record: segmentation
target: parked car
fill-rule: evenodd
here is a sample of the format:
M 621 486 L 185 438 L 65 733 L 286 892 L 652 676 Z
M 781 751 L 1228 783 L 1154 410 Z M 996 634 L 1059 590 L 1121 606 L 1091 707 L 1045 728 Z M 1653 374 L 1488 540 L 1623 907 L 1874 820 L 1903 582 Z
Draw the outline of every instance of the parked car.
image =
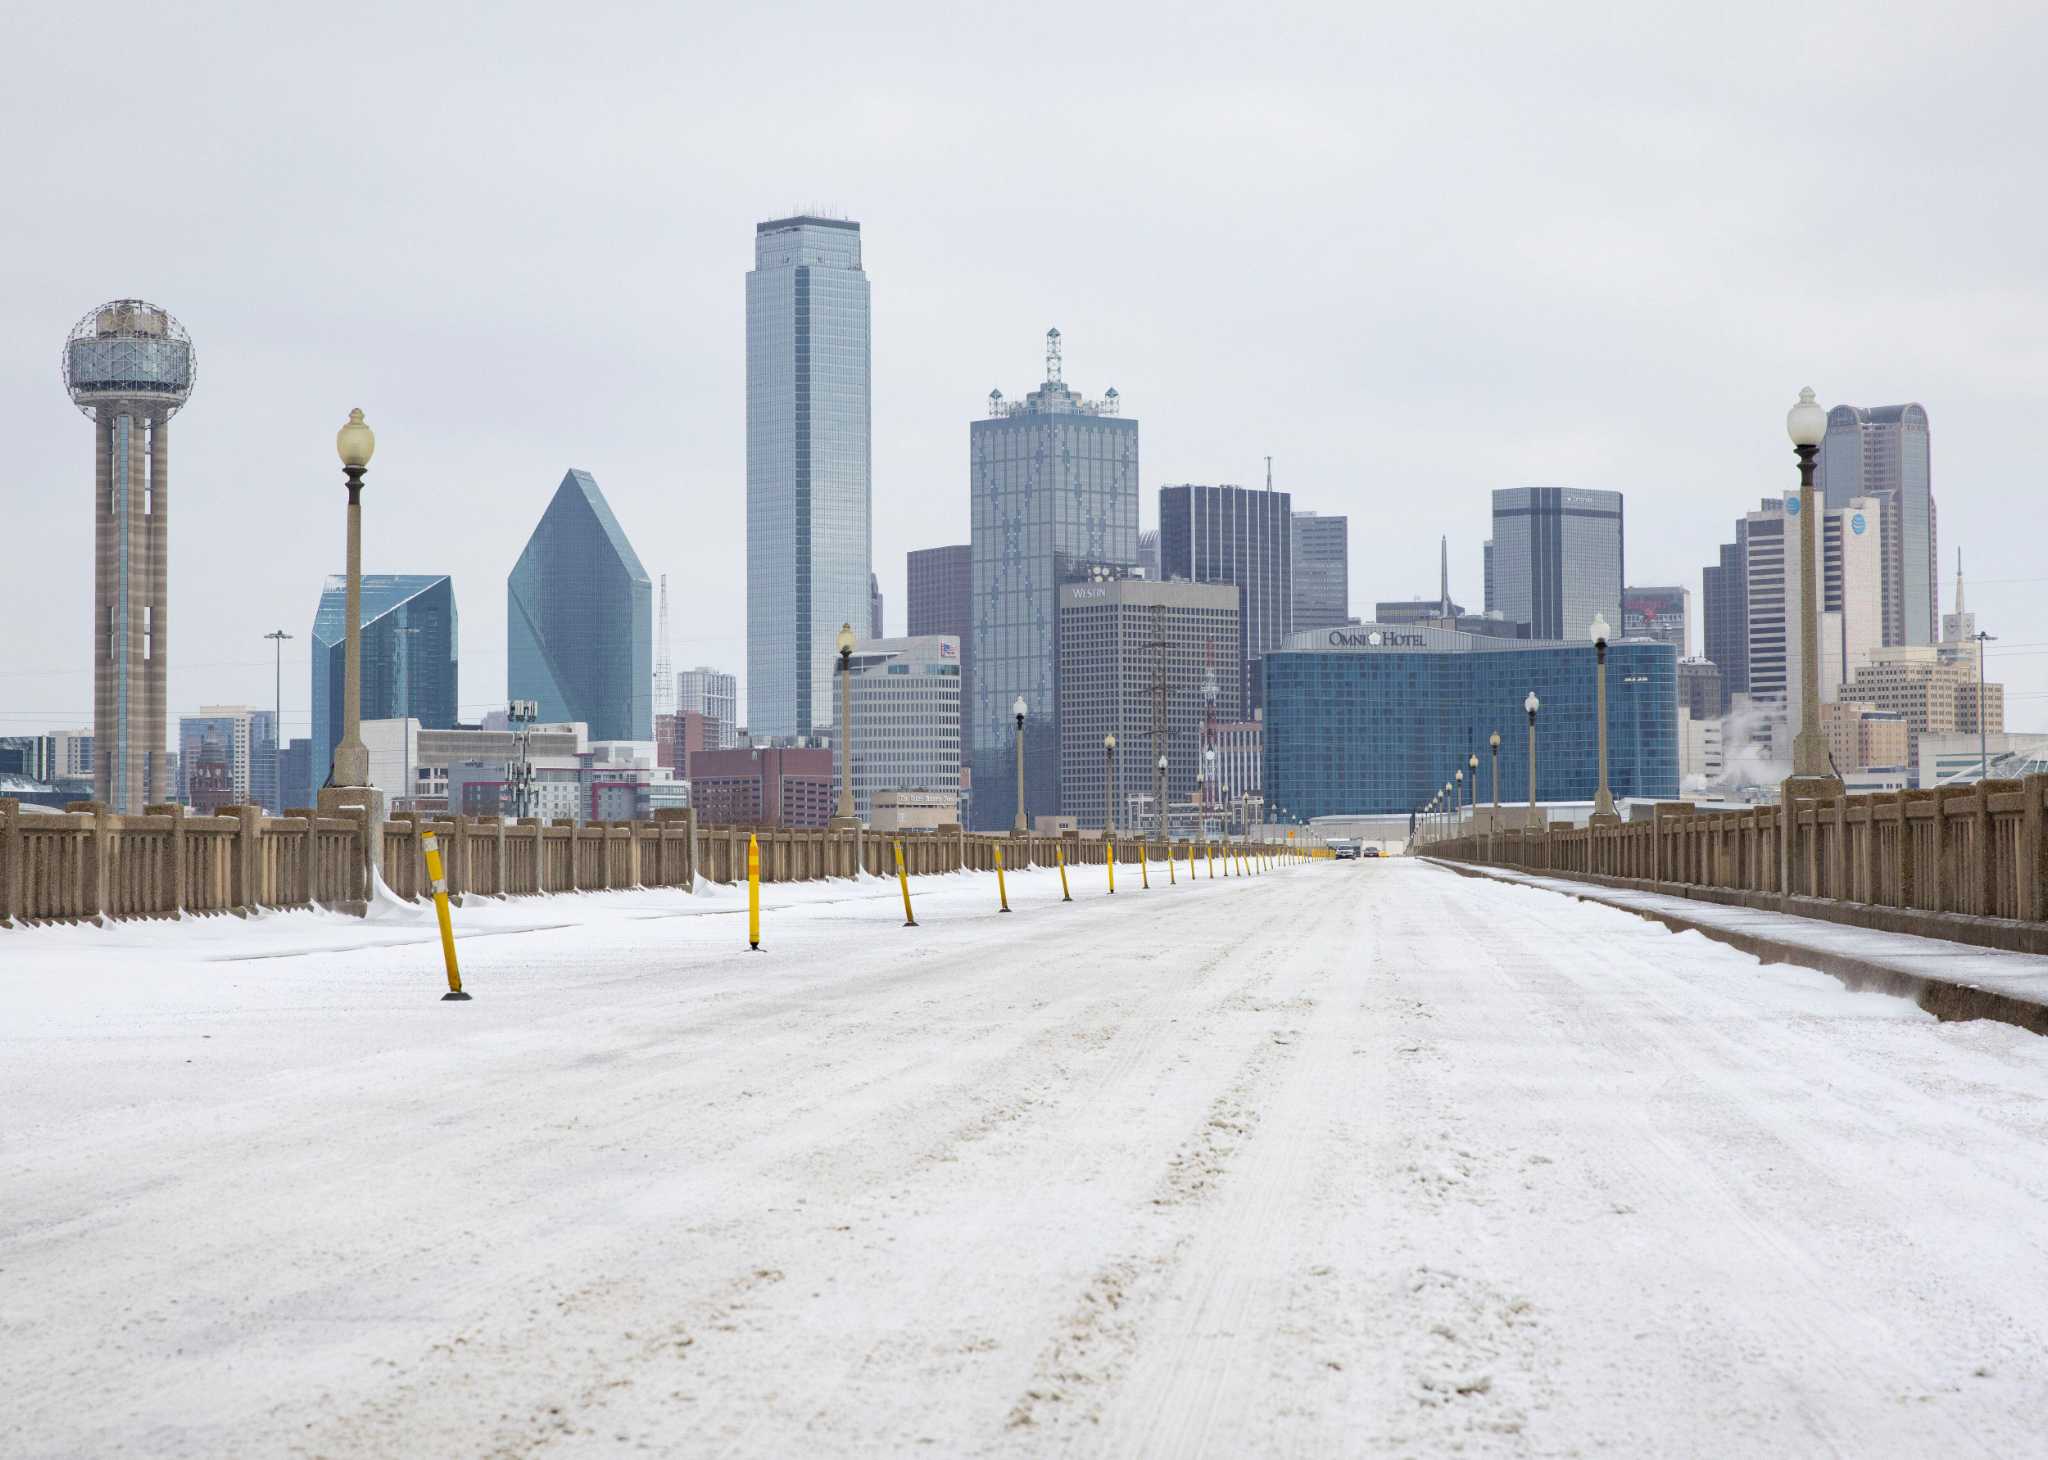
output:
M 1360 847 L 1356 842 L 1338 841 L 1332 841 L 1331 846 L 1334 858 L 1339 860 L 1356 859 L 1360 856 Z
M 1375 846 L 1365 848 L 1362 854 L 1364 858 L 1378 858 L 1382 856 L 1381 849 Z

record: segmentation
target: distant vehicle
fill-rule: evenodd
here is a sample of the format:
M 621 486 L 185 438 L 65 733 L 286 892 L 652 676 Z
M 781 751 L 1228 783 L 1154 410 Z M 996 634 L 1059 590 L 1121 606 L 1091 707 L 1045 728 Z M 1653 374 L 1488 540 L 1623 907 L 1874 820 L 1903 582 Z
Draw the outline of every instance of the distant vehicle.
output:
M 1355 841 L 1333 840 L 1330 844 L 1334 858 L 1340 860 L 1360 858 L 1360 845 Z
M 1378 858 L 1382 856 L 1381 849 L 1375 846 L 1365 848 L 1362 854 L 1364 858 Z

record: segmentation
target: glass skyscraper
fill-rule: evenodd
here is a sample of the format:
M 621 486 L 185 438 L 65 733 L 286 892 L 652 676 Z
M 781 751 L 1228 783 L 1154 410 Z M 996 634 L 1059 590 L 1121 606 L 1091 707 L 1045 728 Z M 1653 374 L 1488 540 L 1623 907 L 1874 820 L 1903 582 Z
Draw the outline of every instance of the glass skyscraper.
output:
M 870 289 L 862 267 L 859 225 L 852 221 L 802 216 L 757 223 L 754 266 L 746 281 L 747 377 L 747 728 L 756 735 L 807 735 L 835 720 L 834 671 L 838 629 L 850 624 L 857 635 L 871 622 L 871 491 Z
M 1237 667 L 1242 701 L 1249 709 L 1259 706 L 1256 659 L 1283 641 L 1292 628 L 1294 596 L 1293 523 L 1290 493 L 1233 486 L 1172 485 L 1160 487 L 1160 565 L 1163 578 L 1235 585 L 1239 589 L 1242 659 Z
M 1489 735 L 1500 732 L 1500 793 L 1503 804 L 1526 804 L 1528 782 L 1526 696 L 1533 691 L 1541 702 L 1537 723 L 1537 796 L 1542 801 L 1591 801 L 1597 788 L 1596 666 L 1590 640 L 1542 643 L 1475 635 L 1420 625 L 1363 625 L 1299 633 L 1265 659 L 1264 786 L 1267 802 L 1300 816 L 1403 813 L 1415 810 L 1478 755 L 1479 802 L 1492 798 Z M 1639 640 L 1610 644 L 1607 665 L 1610 788 L 1616 797 L 1673 797 L 1678 793 L 1677 649 L 1670 644 Z
M 1620 492 L 1551 487 L 1497 489 L 1493 494 L 1490 610 L 1498 609 L 1508 621 L 1527 624 L 1529 639 L 1574 641 L 1586 637 L 1596 615 L 1603 616 L 1617 634 L 1623 626 L 1624 544 L 1623 498 Z
M 970 705 L 964 737 L 971 747 L 974 791 L 971 812 L 977 829 L 1007 829 L 1016 817 L 1013 702 L 1021 696 L 1027 703 L 1025 746 L 1026 812 L 1031 817 L 1056 814 L 1060 804 L 1056 642 L 1058 586 L 1100 564 L 1136 565 L 1139 499 L 1138 421 L 1120 416 L 1114 387 L 1099 401 L 1087 400 L 1063 382 L 1059 331 L 1047 334 L 1047 374 L 1044 383 L 1018 404 L 990 392 L 990 415 L 970 426 L 972 626 Z
M 1877 498 L 1882 511 L 1884 643 L 1888 645 L 1936 643 L 1939 616 L 1937 519 L 1931 484 L 1929 421 L 1925 409 L 1917 403 L 1869 408 L 1840 405 L 1829 410 L 1827 431 L 1818 456 L 1816 482 L 1829 509 L 1839 508 L 1858 497 Z
M 361 590 L 360 717 L 363 721 L 412 717 L 424 728 L 451 728 L 456 722 L 458 699 L 458 622 L 451 578 L 445 575 L 363 575 Z M 339 575 L 327 578 L 312 630 L 312 751 L 309 772 L 313 792 L 328 782 L 335 747 L 344 733 L 346 579 Z
M 653 740 L 652 641 L 653 583 L 593 478 L 583 470 L 568 471 L 508 578 L 508 697 L 538 701 L 540 723 L 585 722 L 591 740 Z

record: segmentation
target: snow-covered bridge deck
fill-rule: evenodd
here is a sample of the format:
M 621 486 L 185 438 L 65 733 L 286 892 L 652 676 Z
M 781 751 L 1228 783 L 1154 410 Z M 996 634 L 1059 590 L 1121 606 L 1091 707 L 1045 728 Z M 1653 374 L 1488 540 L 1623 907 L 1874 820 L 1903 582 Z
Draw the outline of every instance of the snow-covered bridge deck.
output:
M 906 931 L 892 883 L 771 888 L 764 953 L 748 956 L 731 895 L 613 894 L 476 908 L 462 916 L 469 1005 L 442 1005 L 430 925 L 308 916 L 0 934 L 0 1356 L 8 1376 L 0 1443 L 5 1454 L 529 1455 L 633 1448 L 677 1454 L 1340 1454 L 1363 1453 L 2012 1454 L 2036 1450 L 2048 1381 L 2048 1043 L 2001 1024 L 1938 1024 L 1908 1004 L 1554 895 L 1396 860 L 1103 895 L 1093 868 L 1062 906 L 1053 873 L 1012 877 L 1013 917 L 995 915 L 990 877 L 931 878 Z

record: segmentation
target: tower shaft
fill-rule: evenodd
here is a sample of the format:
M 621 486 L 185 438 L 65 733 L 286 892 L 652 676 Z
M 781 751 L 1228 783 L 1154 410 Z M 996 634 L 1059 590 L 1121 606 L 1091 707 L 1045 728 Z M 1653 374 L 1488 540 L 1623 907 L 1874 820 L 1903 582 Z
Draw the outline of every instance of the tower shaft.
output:
M 95 421 L 95 480 L 94 765 L 95 797 L 118 814 L 141 814 L 147 804 L 171 798 L 166 742 L 168 423 L 122 401 L 102 408 Z

